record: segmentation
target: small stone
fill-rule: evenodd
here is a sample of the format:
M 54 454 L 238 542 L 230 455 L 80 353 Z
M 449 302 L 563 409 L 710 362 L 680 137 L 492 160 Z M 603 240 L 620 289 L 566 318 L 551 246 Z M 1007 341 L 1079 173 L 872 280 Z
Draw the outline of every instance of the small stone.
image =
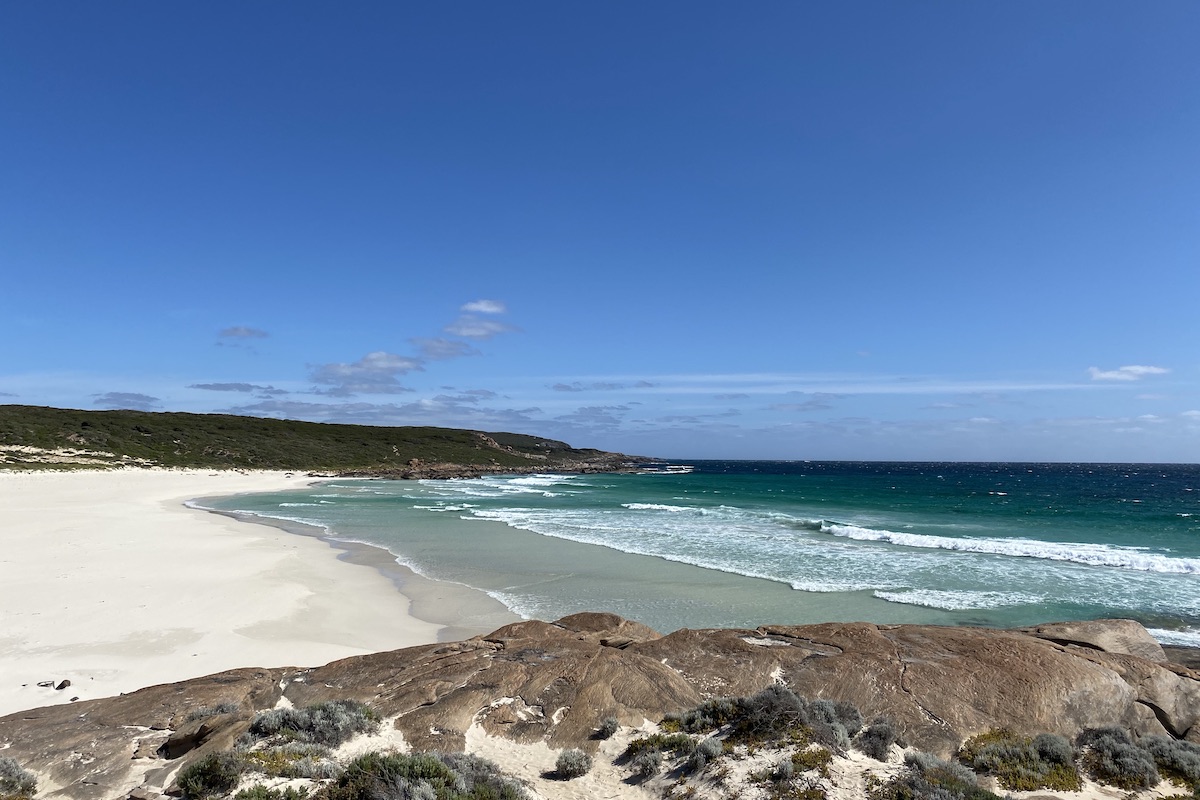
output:
M 58 690 L 62 690 L 72 685 L 70 679 L 63 679 L 59 684 L 54 687 L 56 691 Z

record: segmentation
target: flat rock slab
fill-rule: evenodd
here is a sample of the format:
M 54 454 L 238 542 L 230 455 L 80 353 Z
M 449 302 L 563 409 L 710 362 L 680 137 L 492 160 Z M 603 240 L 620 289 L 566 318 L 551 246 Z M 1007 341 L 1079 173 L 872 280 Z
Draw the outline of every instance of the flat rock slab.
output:
M 586 613 L 549 623 L 527 620 L 463 642 L 434 644 L 346 659 L 313 669 L 242 669 L 102 700 L 17 713 L 0 719 L 0 747 L 57 789 L 38 797 L 97 800 L 165 789 L 180 766 L 213 750 L 228 747 L 257 711 L 274 707 L 283 698 L 298 707 L 341 698 L 365 702 L 394 723 L 414 749 L 462 750 L 472 724 L 511 740 L 594 750 L 593 732 L 606 716 L 634 726 L 692 707 L 710 697 L 747 695 L 780 681 L 806 697 L 849 701 L 868 718 L 889 715 L 912 745 L 943 755 L 951 754 L 965 738 L 998 726 L 1029 734 L 1051 732 L 1072 736 L 1087 727 L 1118 725 L 1140 735 L 1155 734 L 1200 741 L 1200 674 L 1168 660 L 1142 627 L 1126 620 L 1071 623 L 1016 630 L 838 623 L 746 629 L 681 630 L 666 636 L 612 614 Z M 235 713 L 188 722 L 191 710 L 224 702 L 239 706 Z

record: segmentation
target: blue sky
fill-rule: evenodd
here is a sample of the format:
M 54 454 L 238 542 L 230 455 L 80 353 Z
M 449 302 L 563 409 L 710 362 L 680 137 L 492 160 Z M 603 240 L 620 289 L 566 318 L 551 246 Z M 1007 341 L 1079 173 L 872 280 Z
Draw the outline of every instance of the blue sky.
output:
M 733 3 L 5 3 L 0 30 L 0 265 L 6 335 L 0 345 L 0 402 L 74 407 L 223 412 L 343 422 L 438 425 L 536 433 L 587 446 L 680 458 L 1200 461 L 1200 54 L 1200 6 L 1193 2 L 959 2 Z

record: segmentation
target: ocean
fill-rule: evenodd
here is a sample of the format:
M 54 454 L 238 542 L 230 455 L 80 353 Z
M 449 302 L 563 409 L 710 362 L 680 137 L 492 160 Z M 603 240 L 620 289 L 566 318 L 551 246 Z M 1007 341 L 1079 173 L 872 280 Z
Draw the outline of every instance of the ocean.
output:
M 1122 617 L 1140 621 L 1163 643 L 1200 646 L 1200 465 L 697 461 L 652 467 L 635 474 L 497 476 L 471 480 L 330 480 L 303 490 L 204 500 L 205 508 L 320 526 L 333 538 L 385 547 L 402 564 L 431 579 L 453 582 L 485 592 L 521 616 L 551 620 L 581 610 L 610 610 L 666 633 L 681 628 L 852 621 L 1013 627 L 1053 621 Z

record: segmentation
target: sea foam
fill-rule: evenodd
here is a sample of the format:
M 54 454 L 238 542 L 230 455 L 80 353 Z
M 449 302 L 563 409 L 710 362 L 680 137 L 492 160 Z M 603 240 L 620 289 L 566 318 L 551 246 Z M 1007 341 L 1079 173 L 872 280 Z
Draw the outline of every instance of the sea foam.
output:
M 1180 558 L 1146 552 L 1145 548 L 1138 548 L 1086 543 L 1063 543 L 1024 539 L 969 538 L 943 537 L 866 528 L 853 525 L 821 521 L 815 527 L 822 533 L 858 541 L 876 541 L 907 547 L 945 550 L 1070 562 L 1085 565 L 1175 574 L 1200 574 L 1200 558 Z

